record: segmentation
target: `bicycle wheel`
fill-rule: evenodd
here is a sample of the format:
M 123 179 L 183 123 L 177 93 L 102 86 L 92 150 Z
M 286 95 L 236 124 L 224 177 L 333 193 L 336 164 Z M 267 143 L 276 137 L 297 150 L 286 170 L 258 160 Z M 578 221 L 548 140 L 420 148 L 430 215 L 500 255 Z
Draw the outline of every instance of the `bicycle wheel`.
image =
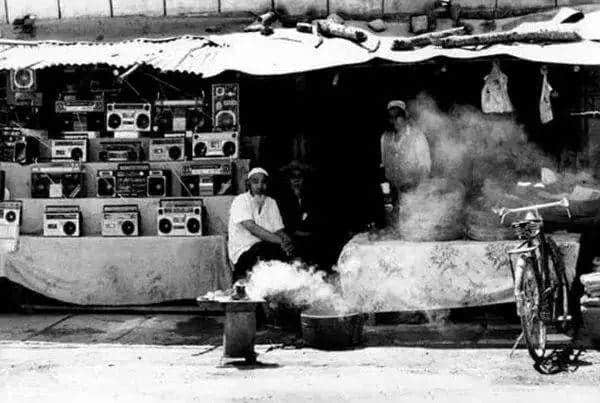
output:
M 518 259 L 515 272 L 520 274 L 520 278 L 517 285 L 518 298 L 522 299 L 516 303 L 521 304 L 520 315 L 521 323 L 529 354 L 536 363 L 540 362 L 544 359 L 546 351 L 547 331 L 546 325 L 540 316 L 541 300 L 543 286 L 543 282 L 540 273 L 538 273 L 531 258 L 523 256 Z

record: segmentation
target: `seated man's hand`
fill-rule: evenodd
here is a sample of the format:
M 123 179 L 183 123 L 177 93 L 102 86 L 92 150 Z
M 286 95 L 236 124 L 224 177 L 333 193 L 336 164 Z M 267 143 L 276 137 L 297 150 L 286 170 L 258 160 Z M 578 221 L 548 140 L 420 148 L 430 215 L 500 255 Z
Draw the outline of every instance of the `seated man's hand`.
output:
M 286 255 L 290 256 L 294 256 L 295 254 L 295 249 L 294 245 L 292 241 L 288 236 L 287 239 L 284 239 L 281 246 Z

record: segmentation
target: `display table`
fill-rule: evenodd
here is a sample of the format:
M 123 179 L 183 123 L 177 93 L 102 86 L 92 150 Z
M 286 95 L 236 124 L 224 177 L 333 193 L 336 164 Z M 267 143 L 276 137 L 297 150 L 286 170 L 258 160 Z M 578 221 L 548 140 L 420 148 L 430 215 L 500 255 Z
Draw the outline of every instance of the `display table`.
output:
M 9 241 L 0 241 L 0 275 L 39 293 L 58 300 L 83 305 L 122 305 L 149 304 L 172 300 L 193 299 L 209 291 L 227 288 L 231 283 L 231 273 L 228 267 L 225 238 L 221 235 L 200 237 L 166 237 L 146 236 L 134 238 L 106 238 L 94 236 L 77 238 L 48 238 L 28 236 L 21 236 L 15 246 Z
M 472 241 L 430 242 L 408 242 L 397 240 L 369 240 L 365 233 L 355 236 L 344 248 L 338 262 L 343 292 L 350 301 L 365 310 L 374 312 L 442 309 L 513 302 L 513 284 L 507 252 L 518 245 L 517 241 L 480 242 Z M 553 235 L 563 255 L 569 281 L 573 280 L 579 249 L 579 234 Z

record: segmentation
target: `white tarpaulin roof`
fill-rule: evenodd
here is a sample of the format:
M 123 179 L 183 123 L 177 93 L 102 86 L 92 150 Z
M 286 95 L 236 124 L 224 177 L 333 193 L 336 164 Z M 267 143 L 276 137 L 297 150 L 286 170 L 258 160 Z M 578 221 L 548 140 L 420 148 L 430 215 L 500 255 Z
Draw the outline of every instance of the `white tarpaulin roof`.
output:
M 41 42 L 15 41 L 0 41 L 0 69 L 15 69 L 29 67 L 37 69 L 63 65 L 81 65 L 104 64 L 124 68 L 139 64 L 145 64 L 162 71 L 195 73 L 208 77 L 230 70 L 256 75 L 279 75 L 368 62 L 377 59 L 400 63 L 416 63 L 440 57 L 456 59 L 469 59 L 504 55 L 535 62 L 586 65 L 600 65 L 600 43 L 594 41 L 600 39 L 600 11 L 585 15 L 584 19 L 576 23 L 566 24 L 542 23 L 526 24 L 516 29 L 534 29 L 538 26 L 546 28 L 550 25 L 578 33 L 583 39 L 578 42 L 540 45 L 520 43 L 496 45 L 478 49 L 446 48 L 431 46 L 409 51 L 392 51 L 393 37 L 379 37 L 369 32 L 369 46 L 360 46 L 348 40 L 336 38 L 324 38 L 319 47 L 319 37 L 298 32 L 294 29 L 276 29 L 274 35 L 264 36 L 259 33 L 238 33 L 200 37 L 187 36 L 162 39 L 141 39 L 114 43 L 45 41 Z M 380 44 L 374 51 L 377 40 Z

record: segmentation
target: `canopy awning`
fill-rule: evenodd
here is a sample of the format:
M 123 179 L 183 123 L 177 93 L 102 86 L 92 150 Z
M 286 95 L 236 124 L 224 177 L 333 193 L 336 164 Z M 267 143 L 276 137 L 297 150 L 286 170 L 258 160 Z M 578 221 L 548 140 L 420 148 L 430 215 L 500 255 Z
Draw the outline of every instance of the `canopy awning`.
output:
M 533 62 L 580 65 L 600 65 L 600 27 L 600 12 L 592 12 L 576 23 L 558 24 L 553 26 L 575 32 L 583 38 L 577 42 L 549 44 L 530 44 L 522 43 L 502 44 L 476 48 L 444 48 L 433 45 L 418 49 L 403 51 L 392 51 L 393 37 L 369 34 L 369 46 L 362 46 L 348 40 L 337 38 L 322 38 L 309 34 L 300 33 L 293 29 L 275 29 L 274 35 L 264 36 L 259 33 L 237 33 L 207 36 L 187 36 L 159 39 L 139 39 L 128 41 L 108 43 L 97 42 L 19 41 L 0 41 L 0 69 L 14 69 L 27 68 L 40 69 L 56 66 L 76 66 L 104 64 L 120 68 L 127 68 L 136 64 L 144 64 L 165 72 L 184 72 L 210 77 L 226 71 L 237 71 L 253 75 L 276 75 L 296 73 L 347 65 L 363 64 L 377 59 L 398 63 L 418 63 L 437 58 L 444 58 L 464 60 L 489 57 L 508 56 Z M 530 24 L 520 29 L 535 29 L 537 24 Z M 538 25 L 544 29 L 548 28 L 548 22 Z

